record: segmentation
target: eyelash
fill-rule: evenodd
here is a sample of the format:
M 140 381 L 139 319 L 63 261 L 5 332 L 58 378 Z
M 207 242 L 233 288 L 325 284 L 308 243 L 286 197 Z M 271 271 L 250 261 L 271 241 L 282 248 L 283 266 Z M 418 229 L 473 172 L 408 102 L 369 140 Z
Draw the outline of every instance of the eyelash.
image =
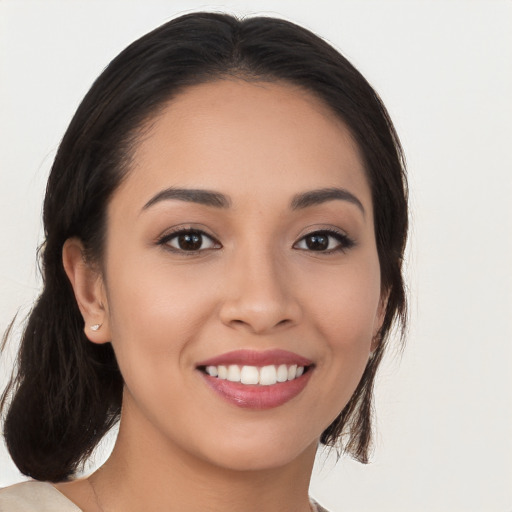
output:
M 330 254 L 338 252 L 345 252 L 355 246 L 355 241 L 349 237 L 345 233 L 332 229 L 321 229 L 319 230 L 313 231 L 303 236 L 299 241 L 295 243 L 293 247 L 299 249 L 297 250 L 302 250 L 320 253 L 321 254 Z M 337 241 L 338 245 L 336 247 L 326 250 L 322 250 L 316 251 L 312 249 L 302 248 L 295 247 L 301 242 L 305 241 L 309 237 L 314 236 L 327 236 L 327 238 L 333 238 Z
M 157 245 L 165 246 L 165 249 L 174 252 L 191 256 L 197 255 L 197 253 L 207 250 L 214 249 L 218 249 L 222 247 L 220 243 L 214 238 L 202 230 L 191 228 L 181 228 L 164 235 L 157 241 Z M 205 238 L 209 239 L 214 247 L 203 248 L 201 247 L 195 250 L 189 250 L 171 246 L 170 243 L 172 240 L 184 235 L 197 235 L 201 241 L 202 246 Z
M 201 252 L 208 250 L 222 248 L 220 242 L 202 230 L 191 228 L 181 228 L 166 234 L 157 240 L 157 245 L 165 246 L 166 250 L 190 256 L 196 255 Z M 338 252 L 344 252 L 354 247 L 355 241 L 353 240 L 344 233 L 331 229 L 322 229 L 308 233 L 300 238 L 293 246 L 294 249 L 325 254 L 330 254 Z M 302 242 L 305 242 L 307 238 L 314 236 L 326 236 L 328 239 L 333 238 L 337 241 L 337 246 L 333 248 L 325 250 L 315 250 L 307 247 L 301 248 L 296 246 Z M 171 246 L 170 242 L 178 237 L 187 235 L 199 237 L 200 248 L 195 249 L 186 249 Z M 211 241 L 212 246 L 204 248 L 202 247 L 205 237 Z M 330 245 L 330 240 L 327 244 Z

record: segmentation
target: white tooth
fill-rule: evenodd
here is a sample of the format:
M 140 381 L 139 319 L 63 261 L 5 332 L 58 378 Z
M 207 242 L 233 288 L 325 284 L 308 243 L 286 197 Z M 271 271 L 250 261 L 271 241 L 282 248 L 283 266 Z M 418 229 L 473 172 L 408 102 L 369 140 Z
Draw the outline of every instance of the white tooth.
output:
M 240 369 L 238 365 L 230 365 L 228 368 L 227 376 L 227 380 L 231 381 L 232 382 L 240 382 Z
M 259 385 L 272 385 L 276 384 L 277 380 L 277 374 L 275 366 L 269 365 L 270 366 L 265 366 L 261 368 L 260 373 Z
M 254 384 L 258 384 L 259 380 L 259 372 L 257 367 L 253 366 L 243 366 L 241 372 L 241 383 L 244 384 L 250 385 Z
M 226 380 L 227 378 L 228 371 L 226 366 L 219 366 L 217 367 L 218 373 L 218 378 L 221 379 Z
M 296 377 L 300 377 L 304 372 L 304 367 L 300 366 L 297 369 L 296 373 Z
M 278 368 L 276 373 L 277 381 L 278 382 L 284 382 L 288 380 L 288 369 L 286 365 L 285 364 L 281 364 Z
M 215 366 L 207 366 L 206 369 L 206 373 L 213 377 L 217 377 L 218 375 L 217 367 Z
M 292 380 L 296 377 L 297 369 L 297 365 L 291 365 L 288 369 L 287 381 L 288 380 Z

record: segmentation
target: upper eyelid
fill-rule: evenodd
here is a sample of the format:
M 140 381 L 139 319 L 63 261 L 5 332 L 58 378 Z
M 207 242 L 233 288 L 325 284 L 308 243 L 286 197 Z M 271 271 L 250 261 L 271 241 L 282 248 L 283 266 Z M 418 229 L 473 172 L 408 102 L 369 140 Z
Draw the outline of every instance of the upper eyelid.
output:
M 334 238 L 338 238 L 350 240 L 350 238 L 348 235 L 341 231 L 330 229 L 321 229 L 317 230 L 314 230 L 307 233 L 301 236 L 297 241 L 300 241 L 309 236 L 317 234 L 326 234 L 327 236 L 331 236 Z
M 190 224 L 188 225 L 180 225 L 170 229 L 157 237 L 156 242 L 158 244 L 164 244 L 175 237 L 183 233 L 192 232 L 196 232 L 211 239 L 214 242 L 222 247 L 222 243 L 219 237 L 213 234 L 206 229 L 206 227 L 197 227 Z M 293 247 L 308 236 L 318 233 L 325 233 L 336 238 L 339 237 L 341 243 L 346 242 L 351 246 L 356 244 L 355 240 L 343 230 L 330 226 L 309 226 L 307 232 L 304 232 L 298 235 L 292 245 Z
M 182 227 L 177 229 L 169 231 L 157 238 L 156 245 L 161 247 L 165 250 L 169 252 L 189 257 L 198 256 L 202 254 L 204 255 L 207 251 L 218 250 L 223 248 L 221 242 L 214 236 L 201 229 Z M 212 247 L 200 248 L 196 250 L 186 250 L 172 246 L 170 241 L 182 234 L 191 232 L 200 234 L 200 235 L 210 239 L 214 246 Z
M 303 241 L 307 237 L 319 233 L 326 233 L 327 235 L 337 239 L 341 247 L 341 251 L 345 251 L 350 249 L 356 246 L 356 242 L 353 238 L 343 231 L 330 227 L 332 228 L 326 228 L 314 229 L 300 236 L 297 240 L 293 245 L 294 249 L 298 243 Z M 328 254 L 337 250 L 335 249 L 331 249 L 326 251 L 316 251 L 320 254 Z
M 190 225 L 184 224 L 186 225 L 180 225 L 166 230 L 161 234 L 157 236 L 156 241 L 159 242 L 163 240 L 167 240 L 173 237 L 183 233 L 192 232 L 196 232 L 206 236 L 219 243 L 219 237 L 213 234 L 206 229 L 206 227 L 197 227 Z
M 309 226 L 306 231 L 300 233 L 296 241 L 301 240 L 305 237 L 318 233 L 327 233 L 333 236 L 337 235 L 344 238 L 351 239 L 352 241 L 352 238 L 346 231 L 336 227 L 330 226 Z

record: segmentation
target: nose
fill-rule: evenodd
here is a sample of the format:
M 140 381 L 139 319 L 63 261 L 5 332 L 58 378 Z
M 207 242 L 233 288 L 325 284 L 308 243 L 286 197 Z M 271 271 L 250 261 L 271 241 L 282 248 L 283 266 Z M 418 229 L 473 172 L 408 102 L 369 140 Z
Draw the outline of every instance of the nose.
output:
M 226 325 L 233 328 L 246 330 L 255 334 L 264 334 L 295 325 L 299 322 L 302 312 L 299 302 L 293 291 L 293 284 L 290 279 L 290 275 L 285 269 L 285 265 L 269 252 L 265 254 L 252 252 L 238 255 L 230 264 L 224 288 L 224 298 L 220 310 L 220 319 Z

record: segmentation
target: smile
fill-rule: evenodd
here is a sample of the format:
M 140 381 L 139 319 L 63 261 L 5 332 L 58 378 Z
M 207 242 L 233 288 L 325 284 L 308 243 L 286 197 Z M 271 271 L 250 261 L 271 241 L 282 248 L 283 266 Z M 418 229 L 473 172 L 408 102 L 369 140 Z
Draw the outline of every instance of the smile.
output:
M 216 366 L 207 366 L 204 371 L 212 377 L 233 382 L 239 382 L 245 385 L 252 385 L 267 386 L 294 380 L 304 374 L 304 366 L 290 365 L 282 364 L 278 366 L 274 365 L 268 365 L 260 368 L 256 366 L 251 366 L 245 365 L 241 367 L 238 365 L 232 365 L 226 366 L 222 365 Z
M 228 353 L 200 363 L 197 367 L 209 387 L 225 400 L 241 408 L 266 409 L 281 406 L 295 397 L 306 387 L 314 368 L 312 361 L 287 351 L 279 350 L 272 350 L 264 352 L 242 350 Z

